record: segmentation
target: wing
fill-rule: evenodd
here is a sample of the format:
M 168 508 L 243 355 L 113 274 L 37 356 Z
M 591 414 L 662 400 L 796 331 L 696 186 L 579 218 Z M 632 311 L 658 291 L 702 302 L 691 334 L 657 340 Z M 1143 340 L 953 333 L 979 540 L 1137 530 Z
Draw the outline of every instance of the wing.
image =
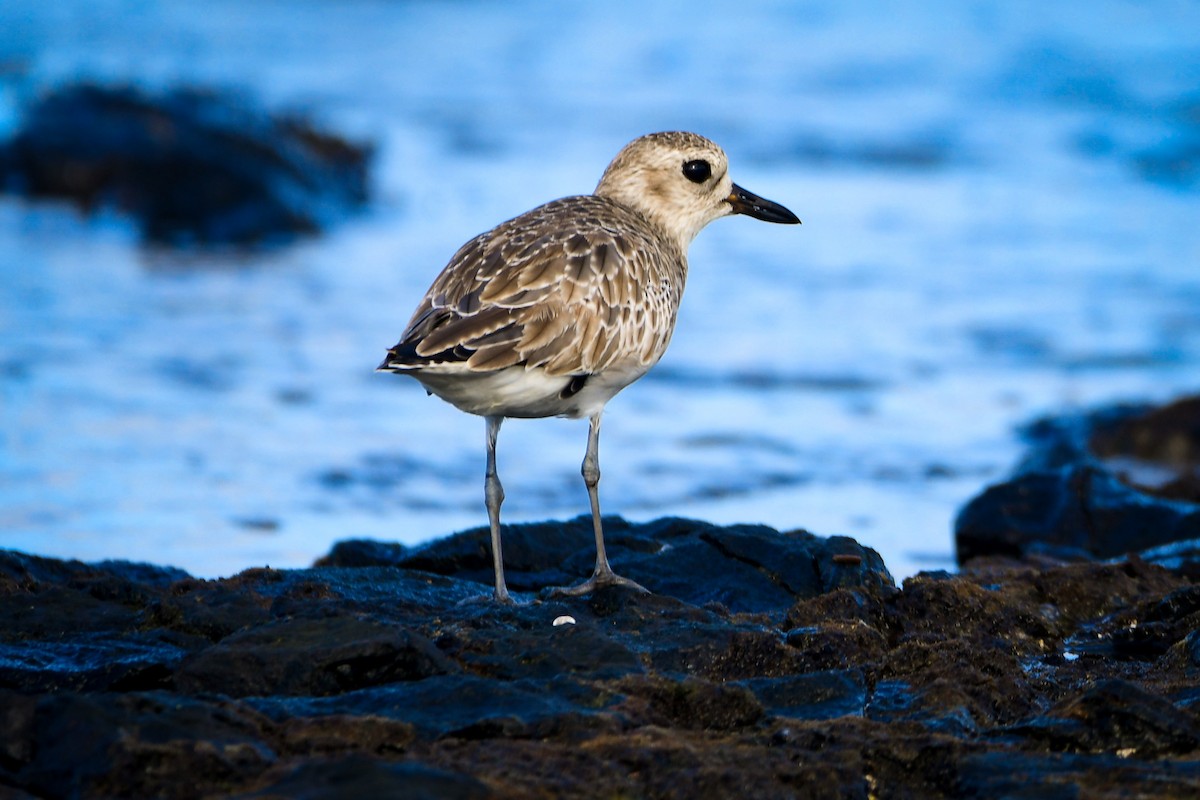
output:
M 591 374 L 626 360 L 648 365 L 658 358 L 669 340 L 686 267 L 681 253 L 636 213 L 601 197 L 570 197 L 542 206 L 471 240 L 458 251 L 428 291 L 400 340 L 381 367 L 406 369 L 455 364 L 470 371 L 493 371 L 516 365 L 541 368 L 551 375 Z

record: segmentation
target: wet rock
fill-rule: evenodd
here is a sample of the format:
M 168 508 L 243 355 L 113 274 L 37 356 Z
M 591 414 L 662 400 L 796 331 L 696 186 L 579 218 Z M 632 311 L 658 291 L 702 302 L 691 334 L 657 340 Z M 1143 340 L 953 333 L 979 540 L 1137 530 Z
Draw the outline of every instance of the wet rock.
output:
M 369 798 L 402 797 L 408 800 L 481 800 L 491 796 L 486 785 L 468 776 L 431 768 L 417 763 L 391 763 L 355 755 L 342 758 L 314 761 L 291 765 L 265 788 L 237 797 L 267 800 L 339 800 L 343 798 Z
M 961 509 L 955 527 L 958 561 L 963 564 L 977 558 L 1000 557 L 1028 560 L 1047 559 L 1062 561 L 1118 557 L 1128 553 L 1149 552 L 1170 544 L 1200 540 L 1200 496 L 1195 490 L 1200 483 L 1200 398 L 1186 398 L 1161 408 L 1122 406 L 1085 415 L 1038 421 L 1026 431 L 1031 448 L 1011 479 L 989 488 Z M 1164 554 L 1178 561 L 1188 559 L 1195 547 Z
M 949 797 L 1044 798 L 1048 800 L 1079 800 L 1086 798 L 1164 797 L 1191 797 L 1200 791 L 1200 763 L 1195 760 L 1175 760 L 1169 767 L 1115 754 L 1052 754 L 986 751 L 967 755 L 962 761 L 954 792 Z
M 1200 788 L 1199 595 L 1191 574 L 1138 559 L 1034 568 L 991 561 L 961 575 L 924 573 L 895 588 L 875 555 L 850 541 L 667 519 L 638 526 L 613 520 L 612 560 L 659 590 L 652 595 L 611 586 L 584 597 L 525 596 L 524 604 L 500 607 L 484 598 L 491 574 L 476 552 L 482 532 L 473 530 L 419 549 L 342 545 L 311 570 L 252 570 L 209 582 L 139 564 L 81 564 L 0 552 L 0 796 L 308 797 L 375 796 L 522 798 L 532 796 L 633 797 L 1128 796 L 1122 792 L 1192 797 Z M 577 522 L 516 527 L 518 571 L 531 591 L 546 577 L 573 580 L 590 567 L 590 526 Z
M 754 725 L 764 716 L 764 710 L 755 693 L 746 687 L 733 684 L 720 684 L 690 677 L 680 681 L 657 677 L 638 676 L 621 681 L 617 686 L 624 696 L 623 709 L 642 724 L 654 724 L 666 727 L 679 727 L 691 730 L 730 731 L 742 729 Z
M 115 690 L 119 691 L 148 690 L 167 686 L 175 669 L 184 661 L 187 651 L 164 637 L 135 635 L 112 639 L 102 635 L 69 635 L 55 641 L 0 642 L 0 686 L 38 692 Z
M 282 618 L 230 636 L 186 661 L 176 673 L 175 684 L 182 691 L 190 693 L 214 692 L 233 697 L 270 694 L 324 696 L 391 682 L 416 680 L 459 670 L 457 665 L 445 657 L 429 640 L 419 634 L 383 624 L 339 616 L 314 619 Z
M 873 660 L 881 656 L 887 650 L 887 639 L 879 629 L 861 621 L 851 623 L 833 622 L 794 628 L 787 631 L 785 641 L 798 655 L 804 670 L 836 669 L 843 664 L 848 654 L 854 654 L 856 658 L 863 660 Z
M 1133 461 L 1128 470 L 1116 469 L 1120 478 L 1134 487 L 1156 496 L 1200 504 L 1200 397 L 1186 397 L 1162 407 L 1152 408 L 1095 429 L 1089 442 L 1089 449 L 1101 459 Z M 1136 469 L 1137 463 L 1159 466 L 1159 482 L 1140 480 Z
M 330 552 L 316 561 L 313 566 L 348 567 L 379 566 L 399 566 L 410 549 L 402 544 L 359 539 L 353 539 L 336 542 Z
M 799 719 L 818 720 L 863 715 L 868 694 L 863 672 L 853 669 L 833 669 L 774 678 L 752 678 L 739 683 L 750 690 L 770 715 Z
M 20 785 L 34 794 L 56 797 L 101 796 L 152 796 L 197 797 L 228 792 L 265 771 L 278 757 L 263 740 L 263 733 L 255 715 L 247 716 L 231 707 L 174 694 L 136 693 L 119 695 L 50 694 L 39 697 L 31 724 L 19 734 L 31 754 L 20 770 Z
M 697 607 L 716 603 L 734 612 L 767 612 L 789 604 L 798 597 L 812 597 L 841 585 L 892 585 L 892 579 L 878 554 L 845 537 L 821 538 L 805 531 L 778 532 L 765 526 L 738 525 L 723 527 L 690 520 L 667 518 L 635 526 L 616 516 L 603 520 L 613 569 L 658 594 L 665 594 Z M 504 527 L 504 552 L 508 585 L 511 590 L 536 592 L 545 588 L 573 584 L 590 574 L 595 561 L 594 538 L 590 516 L 580 516 L 566 523 L 537 523 Z M 470 579 L 490 586 L 493 580 L 489 529 L 479 528 L 400 553 L 389 549 L 379 553 L 381 563 Z M 336 549 L 322 564 L 365 564 L 368 548 L 358 543 L 341 553 Z
M 9 550 L 0 550 L 0 595 L 34 588 L 42 584 L 52 586 L 65 584 L 75 588 L 87 588 L 89 594 L 95 596 L 107 595 L 112 600 L 127 592 L 145 586 L 158 589 L 190 576 L 182 570 L 148 564 L 113 560 L 90 564 L 39 557 Z
M 264 732 L 271 745 L 280 753 L 303 756 L 332 756 L 345 753 L 356 753 L 374 756 L 395 756 L 403 753 L 416 737 L 415 729 L 408 723 L 367 714 L 359 715 L 332 715 L 289 718 L 278 726 L 264 726 Z
M 204 581 L 188 578 L 171 585 L 148 605 L 146 610 L 150 623 L 157 627 L 205 638 L 215 642 L 237 631 L 268 622 L 271 618 L 270 599 L 252 588 L 244 589 L 227 581 Z
M 998 732 L 1044 741 L 1049 748 L 1060 751 L 1100 753 L 1109 752 L 1144 758 L 1160 758 L 1196 752 L 1200 747 L 1200 720 L 1163 698 L 1157 697 L 1126 681 L 1109 679 L 1090 686 L 1059 704 L 1046 714 L 1024 723 Z
M 245 101 L 211 91 L 183 89 L 154 93 L 130 87 L 79 85 L 58 88 L 28 109 L 14 139 L 0 146 L 0 188 L 35 198 L 66 198 L 86 210 L 109 205 L 135 216 L 146 240 L 159 244 L 250 245 L 277 243 L 319 231 L 366 201 L 369 149 L 316 129 L 300 119 L 271 116 L 248 105 Z
M 246 703 L 279 722 L 316 716 L 379 717 L 411 725 L 421 739 L 428 741 L 447 737 L 485 739 L 501 736 L 528 737 L 539 731 L 561 727 L 581 728 L 577 715 L 596 717 L 593 727 L 608 729 L 609 706 L 614 705 L 618 697 L 608 689 L 568 679 L 501 681 L 469 675 L 434 676 L 422 681 L 351 692 L 325 698 L 292 698 L 268 697 L 252 698 Z

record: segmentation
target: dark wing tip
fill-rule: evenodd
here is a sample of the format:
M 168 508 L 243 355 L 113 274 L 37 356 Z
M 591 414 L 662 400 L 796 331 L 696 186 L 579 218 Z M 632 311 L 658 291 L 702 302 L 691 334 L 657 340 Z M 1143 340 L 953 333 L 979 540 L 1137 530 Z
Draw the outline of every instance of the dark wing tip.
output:
M 375 371 L 403 372 L 441 364 L 466 362 L 475 351 L 459 345 L 427 356 L 418 355 L 417 348 L 421 340 L 406 340 L 398 343 L 390 349 Z

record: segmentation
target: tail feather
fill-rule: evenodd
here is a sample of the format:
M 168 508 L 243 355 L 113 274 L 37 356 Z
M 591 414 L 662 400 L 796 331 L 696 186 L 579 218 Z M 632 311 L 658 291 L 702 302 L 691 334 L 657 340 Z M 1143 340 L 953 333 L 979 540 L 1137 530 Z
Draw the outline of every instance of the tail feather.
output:
M 417 353 L 418 340 L 403 340 L 391 348 L 375 371 L 405 372 L 439 365 L 463 363 L 469 359 L 474 351 L 458 346 L 431 355 L 423 356 Z

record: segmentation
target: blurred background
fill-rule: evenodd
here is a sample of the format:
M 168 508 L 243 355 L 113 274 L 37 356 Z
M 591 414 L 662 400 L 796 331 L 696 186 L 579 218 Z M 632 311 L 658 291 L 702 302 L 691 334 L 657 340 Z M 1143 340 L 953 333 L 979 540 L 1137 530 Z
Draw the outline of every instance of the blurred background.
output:
M 1164 400 L 1200 384 L 1200 4 L 1190 1 L 1024 2 L 511 3 L 290 0 L 179 2 L 6 0 L 0 7 L 0 140 L 16 140 L 45 96 L 85 82 L 162 98 L 182 88 L 220 94 L 265 117 L 296 117 L 370 151 L 365 202 L 320 209 L 320 232 L 242 247 L 170 235 L 159 241 L 103 192 L 89 208 L 28 197 L 29 177 L 6 177 L 0 201 L 0 546 L 83 560 L 130 558 L 180 566 L 199 576 L 227 575 L 250 566 L 306 566 L 339 538 L 369 537 L 415 543 L 486 522 L 482 501 L 483 423 L 429 397 L 411 380 L 372 372 L 435 275 L 465 239 L 548 199 L 591 191 L 607 163 L 628 140 L 652 130 L 693 129 L 724 146 L 739 184 L 792 208 L 805 223 L 788 229 L 737 217 L 712 224 L 692 246 L 690 280 L 672 347 L 658 368 L 611 403 L 605 420 L 603 511 L 637 520 L 674 515 L 850 535 L 879 551 L 898 579 L 921 569 L 952 568 L 951 522 L 960 505 L 1011 467 L 1019 452 L 1018 426 L 1040 415 L 1122 400 Z M 571 517 L 588 511 L 579 472 L 586 422 L 509 421 L 499 443 L 508 522 Z M 69 130 L 102 137 L 104 124 L 84 115 Z

